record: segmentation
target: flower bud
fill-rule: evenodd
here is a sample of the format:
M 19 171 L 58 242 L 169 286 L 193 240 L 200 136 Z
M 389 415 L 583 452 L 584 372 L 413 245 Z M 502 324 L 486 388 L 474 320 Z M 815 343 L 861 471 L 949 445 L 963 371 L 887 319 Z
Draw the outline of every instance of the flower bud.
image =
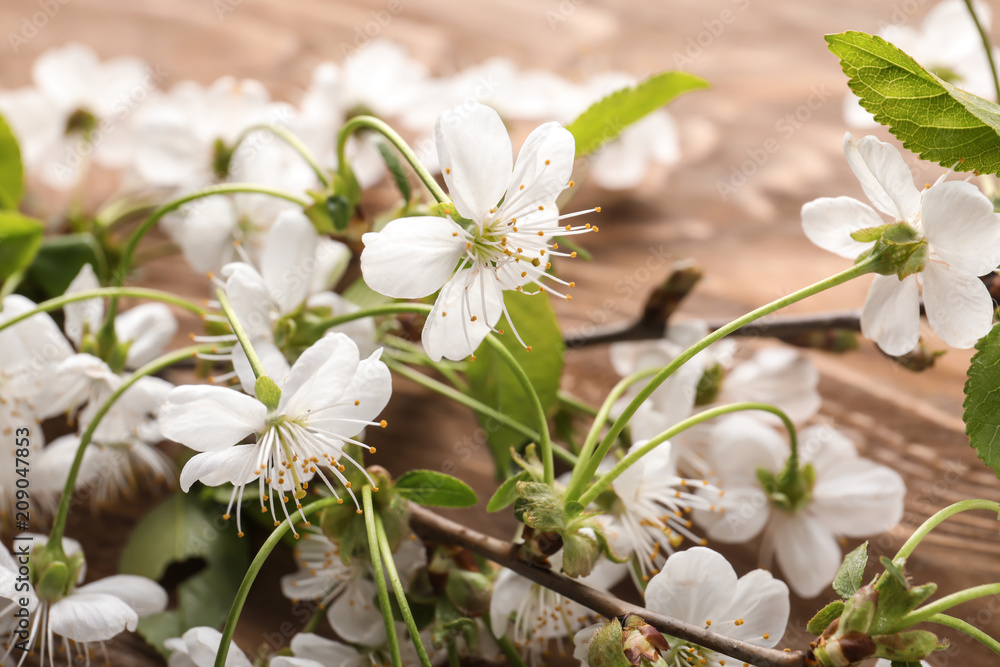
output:
M 669 650 L 669 644 L 662 634 L 652 626 L 648 624 L 640 617 L 633 615 L 628 617 L 622 631 L 624 655 L 631 665 L 637 666 L 641 664 L 643 660 L 654 663 L 660 659 L 660 652 Z
M 589 575 L 601 556 L 601 548 L 596 538 L 586 530 L 563 534 L 563 557 L 562 570 L 567 576 L 575 578 Z
M 923 630 L 911 630 L 889 635 L 879 635 L 872 637 L 876 647 L 875 655 L 896 662 L 916 662 L 928 656 L 933 652 L 945 648 L 936 635 L 931 632 Z
M 632 663 L 626 658 L 623 648 L 623 631 L 619 619 L 613 619 L 596 632 L 590 642 L 587 654 L 587 663 L 593 667 L 631 667 Z
M 445 592 L 448 599 L 463 616 L 476 618 L 484 615 L 489 609 L 493 591 L 493 585 L 489 578 L 482 573 L 453 568 L 449 571 Z
M 812 658 L 823 667 L 848 667 L 875 655 L 876 645 L 872 638 L 862 632 L 851 632 L 843 635 L 837 636 L 814 647 L 812 651 Z

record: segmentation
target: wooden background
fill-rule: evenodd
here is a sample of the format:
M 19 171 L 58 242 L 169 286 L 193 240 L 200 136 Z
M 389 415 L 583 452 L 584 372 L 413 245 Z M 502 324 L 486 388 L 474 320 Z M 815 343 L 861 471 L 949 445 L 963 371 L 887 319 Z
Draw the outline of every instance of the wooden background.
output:
M 128 2 L 109 0 L 52 0 L 42 29 L 22 33 L 25 20 L 46 10 L 45 0 L 5 0 L 0 6 L 4 42 L 0 68 L 0 88 L 12 88 L 29 83 L 31 63 L 43 50 L 75 40 L 91 45 L 101 56 L 138 55 L 169 74 L 166 84 L 189 78 L 207 83 L 224 74 L 261 79 L 279 99 L 297 100 L 314 65 L 358 44 L 366 27 L 403 44 L 437 74 L 447 74 L 496 54 L 579 78 L 613 68 L 641 75 L 678 67 L 708 78 L 714 88 L 682 98 L 671 108 L 683 131 L 684 161 L 671 171 L 656 170 L 638 191 L 620 195 L 584 187 L 572 208 L 603 205 L 600 237 L 583 239 L 593 250 L 593 263 L 572 262 L 565 270 L 578 283 L 573 302 L 557 304 L 566 334 L 637 316 L 645 296 L 669 270 L 657 257 L 694 258 L 706 268 L 706 278 L 684 306 L 687 313 L 716 318 L 735 315 L 844 268 L 844 260 L 814 248 L 800 232 L 800 205 L 818 196 L 863 195 L 840 154 L 845 79 L 821 35 L 850 28 L 874 32 L 887 21 L 916 23 L 932 4 L 930 0 L 803 2 L 796 0 L 701 0 L 629 2 L 606 0 L 479 0 L 467 2 L 422 0 L 147 0 Z M 976 459 L 963 434 L 960 402 L 969 353 L 950 350 L 932 371 L 916 375 L 893 365 L 866 342 L 860 351 L 844 356 L 810 354 L 822 371 L 823 415 L 852 431 L 865 455 L 897 468 L 908 483 L 906 517 L 897 529 L 872 541 L 879 554 L 892 554 L 917 524 L 940 507 L 967 497 L 999 498 L 997 478 Z M 405 438 L 391 431 L 376 433 L 377 461 L 392 470 L 453 465 L 487 498 L 493 488 L 491 463 L 472 415 L 399 380 L 387 416 L 391 424 L 407 424 Z M 1000 541 L 994 520 L 981 514 L 957 517 L 926 541 L 909 562 L 917 581 L 935 580 L 944 592 L 999 579 Z M 96 517 L 77 511 L 67 534 L 84 541 L 92 577 L 110 575 L 140 506 L 114 508 Z M 293 567 L 289 555 L 280 553 L 253 593 L 236 638 L 249 654 L 293 616 L 276 587 L 277 576 Z M 597 403 L 615 380 L 604 348 L 571 351 L 564 389 Z M 175 258 L 148 263 L 138 282 L 204 297 L 207 287 Z M 790 309 L 797 312 L 859 307 L 868 286 L 863 279 Z M 959 637 L 952 648 L 930 660 L 937 666 L 993 664 L 989 654 Z M 112 642 L 112 665 L 155 665 L 157 658 L 134 637 Z M 999 601 L 992 598 L 956 611 L 956 615 L 1000 636 Z M 723 198 L 719 191 L 746 160 L 775 142 L 778 147 L 733 195 Z M 785 645 L 804 647 L 804 622 L 826 599 L 796 601 Z M 509 537 L 511 522 L 476 509 L 451 514 L 502 537 Z M 743 572 L 755 566 L 756 542 L 723 550 Z M 942 170 L 912 160 L 920 182 L 934 180 Z M 10 32 L 31 37 L 13 53 Z M 378 25 L 394 7 L 402 7 L 384 27 Z M 185 319 L 185 332 L 197 325 Z

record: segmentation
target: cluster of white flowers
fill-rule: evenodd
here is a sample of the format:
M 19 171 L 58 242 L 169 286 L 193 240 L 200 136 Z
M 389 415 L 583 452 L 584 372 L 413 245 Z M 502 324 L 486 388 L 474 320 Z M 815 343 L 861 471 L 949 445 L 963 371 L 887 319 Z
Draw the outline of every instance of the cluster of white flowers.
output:
M 276 526 L 287 520 L 297 543 L 297 571 L 281 579 L 287 598 L 316 603 L 338 640 L 303 631 L 266 663 L 274 667 L 357 666 L 387 662 L 392 623 L 376 602 L 382 578 L 371 564 L 367 533 L 353 535 L 365 548 L 349 552 L 326 518 L 363 522 L 358 480 L 377 491 L 384 471 L 371 468 L 365 429 L 389 427 L 382 417 L 393 392 L 391 370 L 413 360 L 445 374 L 463 366 L 506 318 L 510 338 L 532 351 L 505 299 L 509 291 L 568 300 L 575 284 L 556 275 L 552 258 L 576 258 L 566 237 L 597 232 L 593 224 L 567 221 L 601 209 L 561 213 L 576 168 L 607 189 L 635 187 L 653 164 L 678 160 L 678 131 L 662 109 L 647 115 L 582 165 L 568 123 L 598 98 L 633 83 L 625 74 L 604 74 L 582 84 L 496 58 L 448 77 L 435 77 L 392 42 L 376 41 L 342 64 L 322 63 L 297 105 L 273 100 L 260 82 L 225 77 L 207 86 L 184 81 L 162 91 L 162 75 L 131 57 L 102 62 L 85 46 L 72 45 L 44 54 L 35 64 L 32 87 L 0 93 L 0 109 L 20 140 L 25 166 L 47 186 L 65 190 L 81 183 L 91 163 L 121 172 L 125 195 L 116 207 L 143 212 L 169 200 L 161 225 L 194 270 L 208 274 L 215 295 L 201 310 L 206 326 L 189 355 L 212 363 L 211 383 L 175 385 L 152 374 L 180 327 L 165 303 L 130 306 L 125 297 L 84 294 L 125 278 L 129 255 L 112 277 L 98 264 L 85 263 L 63 292 L 62 326 L 40 311 L 0 331 L 0 452 L 18 459 L 16 432 L 29 424 L 36 512 L 51 515 L 68 480 L 89 489 L 96 508 L 154 485 L 222 487 L 241 538 L 245 501 Z M 827 593 L 841 563 L 843 540 L 890 531 L 902 518 L 905 486 L 898 472 L 859 456 L 853 440 L 820 418 L 819 374 L 806 354 L 780 346 L 757 347 L 747 356 L 729 339 L 696 353 L 634 410 L 639 382 L 603 408 L 614 418 L 630 414 L 626 430 L 589 462 L 581 449 L 578 461 L 609 477 L 572 497 L 595 480 L 555 477 L 544 407 L 537 450 L 549 447 L 540 485 L 532 446 L 516 459 L 554 506 L 551 532 L 525 522 L 517 541 L 536 566 L 583 573 L 582 583 L 607 591 L 629 577 L 649 609 L 764 649 L 779 643 L 790 614 L 789 590 L 804 599 Z M 971 183 L 941 180 L 919 192 L 898 150 L 876 139 L 845 136 L 844 155 L 874 208 L 849 197 L 817 199 L 801 209 L 805 235 L 817 245 L 854 261 L 883 260 L 861 314 L 861 331 L 889 355 L 904 355 L 920 343 L 921 301 L 931 328 L 953 347 L 970 347 L 993 326 L 993 302 L 980 277 L 1000 264 L 1000 218 L 989 199 Z M 553 645 L 588 662 L 588 646 L 600 628 L 588 608 L 510 570 L 454 560 L 418 538 L 401 518 L 386 586 L 421 591 L 420 605 L 433 608 L 436 624 L 413 632 L 437 665 L 447 658 L 440 635 L 463 653 L 493 660 L 510 641 L 536 665 Z M 0 618 L 4 665 L 19 643 L 36 650 L 50 666 L 58 650 L 83 654 L 166 606 L 166 592 L 148 579 L 121 575 L 86 584 L 82 549 L 56 526 L 52 539 L 31 535 L 33 564 L 0 549 L 0 610 L 28 609 L 27 629 Z M 392 119 L 423 142 L 416 154 L 443 181 L 448 193 L 426 179 L 439 203 L 406 202 L 390 216 L 360 222 L 333 240 L 316 211 L 382 180 L 385 160 L 370 131 L 343 137 L 344 122 L 361 112 Z M 710 334 L 704 321 L 671 322 L 658 340 L 614 344 L 610 363 L 622 377 L 663 369 Z M 214 628 L 196 626 L 165 642 L 171 667 L 208 667 L 216 662 L 223 636 Z M 655 664 L 724 665 L 731 658 L 684 640 L 652 634 L 636 651 Z M 760 540 L 760 568 L 740 577 L 724 557 L 705 545 Z M 0 467 L 0 526 L 12 523 L 19 473 Z M 36 304 L 4 287 L 0 325 L 35 309 Z M 311 526 L 302 503 L 311 494 L 332 500 L 321 526 Z M 407 309 L 424 314 L 420 345 L 392 316 Z M 516 154 L 504 121 L 539 121 Z M 970 82 L 979 76 L 962 54 L 948 54 L 941 66 Z M 179 471 L 157 445 L 171 439 L 194 452 Z M 337 291 L 357 254 L 364 297 Z M 406 625 L 396 622 L 404 666 L 421 664 Z M 41 422 L 65 416 L 64 435 L 46 445 Z M 897 267 L 882 247 L 889 232 L 908 258 Z M 924 36 L 898 31 L 897 39 L 931 40 L 939 27 L 927 25 Z M 738 402 L 771 409 L 718 416 Z M 255 664 L 234 644 L 226 665 Z M 950 0 L 934 16 L 959 23 Z M 336 164 L 344 143 L 351 170 Z M 671 428 L 702 421 L 667 440 Z

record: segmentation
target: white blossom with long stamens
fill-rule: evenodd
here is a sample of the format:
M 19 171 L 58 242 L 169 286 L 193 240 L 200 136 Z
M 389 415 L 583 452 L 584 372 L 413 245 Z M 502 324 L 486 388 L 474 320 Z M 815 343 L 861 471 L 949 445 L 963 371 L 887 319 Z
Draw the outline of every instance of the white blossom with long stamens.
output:
M 227 388 L 201 385 L 180 386 L 171 391 L 161 409 L 159 421 L 163 435 L 200 452 L 187 462 L 180 475 L 180 487 L 187 492 L 196 480 L 213 487 L 227 482 L 234 485 L 226 516 L 241 504 L 246 485 L 257 480 L 261 511 L 269 511 L 277 526 L 275 495 L 286 518 L 290 491 L 296 500 L 305 495 L 305 487 L 316 475 L 339 498 L 333 479 L 346 487 L 360 512 L 360 506 L 344 474 L 342 458 L 368 475 L 360 464 L 343 451 L 346 444 L 353 443 L 373 453 L 375 449 L 353 438 L 368 425 L 387 425 L 373 420 L 387 404 L 391 393 L 391 377 L 387 367 L 379 360 L 381 349 L 362 361 L 355 342 L 343 333 L 329 333 L 302 353 L 280 386 L 283 392 L 276 408 L 270 411 L 258 398 Z M 237 444 L 252 434 L 256 438 L 253 444 Z M 241 518 L 237 510 L 237 528 L 242 535 Z
M 502 120 L 493 109 L 479 104 L 442 113 L 436 128 L 437 148 L 442 170 L 456 213 L 471 222 L 465 227 L 449 218 L 427 216 L 396 219 L 377 232 L 364 234 L 361 267 L 366 283 L 376 291 L 395 298 L 422 298 L 441 290 L 421 334 L 423 344 L 430 358 L 460 360 L 472 355 L 506 310 L 502 295 L 506 290 L 550 293 L 560 298 L 570 298 L 560 290 L 574 285 L 546 272 L 551 256 L 576 256 L 560 250 L 553 237 L 596 231 L 590 224 L 575 226 L 560 221 L 580 213 L 560 216 L 555 198 L 569 185 L 575 151 L 574 137 L 557 123 L 544 123 L 528 136 L 514 165 L 511 144 Z M 523 345 L 514 323 L 510 322 L 514 334 Z
M 611 484 L 621 503 L 608 530 L 618 534 L 609 538 L 617 549 L 625 548 L 634 555 L 644 580 L 655 574 L 669 556 L 686 539 L 703 546 L 706 542 L 691 530 L 693 524 L 690 514 L 694 509 L 714 511 L 717 503 L 711 499 L 712 493 L 722 494 L 703 480 L 687 480 L 677 473 L 678 450 L 672 447 L 670 442 L 664 442 L 622 473 Z M 642 447 L 647 441 L 638 441 L 630 448 L 630 452 Z

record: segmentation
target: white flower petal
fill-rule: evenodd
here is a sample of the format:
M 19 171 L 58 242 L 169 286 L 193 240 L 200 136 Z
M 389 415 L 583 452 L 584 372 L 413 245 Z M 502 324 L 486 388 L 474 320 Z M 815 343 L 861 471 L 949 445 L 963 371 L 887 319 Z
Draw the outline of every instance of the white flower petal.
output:
M 214 667 L 215 662 L 222 638 L 222 633 L 213 628 L 202 626 L 188 629 L 181 638 L 173 638 L 166 640 L 165 646 L 175 652 L 170 656 L 169 667 Z M 229 648 L 225 665 L 229 667 L 251 667 L 251 662 L 234 642 Z
M 218 270 L 232 253 L 232 238 L 237 225 L 237 216 L 231 200 L 226 197 L 208 197 L 182 207 L 178 215 L 181 219 L 166 225 L 168 232 L 180 247 L 185 258 L 195 271 L 201 273 Z
M 925 309 L 929 325 L 946 343 L 957 348 L 971 348 L 982 337 L 989 333 L 992 327 L 994 304 L 989 291 L 979 278 L 958 268 L 932 260 L 928 262 L 922 275 L 923 280 Z
M 914 185 L 912 174 L 899 151 L 893 145 L 883 142 L 872 136 L 866 136 L 854 143 L 850 133 L 846 133 L 843 142 L 844 151 L 848 164 L 860 182 L 867 196 L 877 209 L 899 221 L 912 222 L 920 212 L 920 193 Z
M 784 578 L 792 590 L 802 598 L 813 598 L 823 592 L 833 580 L 841 564 L 841 549 L 832 532 L 818 520 L 803 512 L 790 515 L 783 512 L 774 512 L 776 558 L 784 573 Z
M 299 633 L 292 638 L 290 646 L 294 655 L 298 658 L 313 660 L 324 667 L 359 667 L 361 663 L 361 657 L 356 649 L 352 647 L 333 640 L 327 639 L 311 633 Z
M 532 582 L 511 570 L 502 569 L 494 584 L 494 590 L 490 605 L 490 618 L 492 631 L 498 638 L 506 634 L 511 618 L 520 608 L 531 592 Z
M 262 403 L 242 393 L 221 387 L 199 386 L 179 386 L 171 391 L 159 414 L 159 425 L 164 437 L 173 440 L 198 451 L 219 451 L 241 441 L 249 435 L 264 430 L 267 409 Z
M 862 334 L 867 338 L 876 342 L 886 354 L 897 356 L 911 351 L 918 345 L 920 334 L 920 313 L 918 287 L 915 276 L 909 276 L 901 281 L 895 276 L 876 275 L 867 296 L 862 312 L 861 322 Z
M 253 348 L 259 358 L 266 374 L 280 386 L 286 379 L 290 370 L 290 366 L 281 350 L 272 342 L 268 340 L 258 340 L 252 342 Z M 252 368 L 243 348 L 240 344 L 235 344 L 231 353 L 231 359 L 244 392 L 255 397 L 255 387 L 256 379 Z
M 132 631 L 136 628 L 138 616 L 135 610 L 118 597 L 103 593 L 94 593 L 90 594 L 78 591 L 52 604 L 49 610 L 49 626 L 54 633 L 78 642 L 89 642 L 106 641 L 126 630 Z
M 176 333 L 178 326 L 177 321 L 169 307 L 161 303 L 147 303 L 132 308 L 118 315 L 114 322 L 116 334 L 120 342 L 132 341 L 127 352 L 126 367 L 130 369 L 136 369 L 160 355 Z
M 714 500 L 715 504 L 724 511 L 695 510 L 693 514 L 695 521 L 704 529 L 709 540 L 726 544 L 744 543 L 759 535 L 771 516 L 771 506 L 765 493 L 759 487 L 725 487 L 723 496 Z
M 197 480 L 208 486 L 216 486 L 226 483 L 237 485 L 246 484 L 258 477 L 258 470 L 256 463 L 258 448 L 257 444 L 235 445 L 223 450 L 202 452 L 188 460 L 181 472 L 179 482 L 181 489 L 186 493 Z
M 818 412 L 821 401 L 818 391 L 819 373 L 811 361 L 805 356 L 795 350 L 784 347 L 761 349 L 749 360 L 733 369 L 723 381 L 718 403 L 739 402 L 761 402 L 779 407 L 795 422 L 807 421 Z M 766 413 L 752 413 L 757 417 Z
M 853 442 L 841 432 L 830 426 L 821 424 L 808 427 L 800 431 L 798 439 L 800 460 L 802 464 L 811 463 L 817 470 L 821 471 L 842 461 L 858 459 L 857 451 Z
M 386 641 L 385 626 L 380 612 L 375 603 L 377 592 L 375 583 L 367 579 L 356 578 L 346 587 L 344 592 L 331 604 L 327 617 L 333 630 L 346 641 L 369 646 L 377 646 Z
M 303 352 L 292 366 L 287 380 L 281 388 L 282 394 L 278 410 L 282 414 L 295 418 L 338 402 L 353 379 L 359 367 L 359 354 L 357 346 L 351 338 L 344 334 L 332 332 L 326 335 Z
M 69 303 L 64 307 L 65 319 L 65 328 L 67 336 L 79 349 L 85 330 L 95 336 L 102 325 L 105 310 L 103 300 L 98 298 Z M 90 264 L 84 264 L 66 289 L 66 295 L 74 294 L 80 292 L 98 289 L 100 284 Z
M 166 607 L 168 599 L 166 591 L 157 583 L 146 577 L 131 575 L 115 575 L 100 579 L 77 589 L 77 593 L 84 594 L 91 594 L 98 593 L 111 595 L 120 599 L 133 608 L 140 618 L 155 613 L 163 611 Z
M 503 217 L 521 218 L 527 213 L 536 211 L 538 205 L 552 203 L 552 216 L 559 215 L 553 204 L 559 195 L 568 185 L 572 171 L 575 153 L 575 141 L 571 133 L 558 123 L 550 122 L 539 126 L 528 136 L 519 153 L 512 173 L 509 177 L 509 186 L 501 209 Z
M 737 487 L 753 488 L 759 486 L 756 474 L 757 468 L 762 467 L 770 471 L 781 470 L 790 451 L 785 436 L 766 424 L 747 415 L 736 414 L 723 419 L 712 429 L 711 440 L 711 455 L 713 467 L 724 488 Z
M 270 295 L 282 315 L 291 313 L 305 301 L 312 282 L 318 236 L 312 224 L 300 210 L 295 209 L 282 212 L 269 232 L 261 263 L 261 273 Z
M 271 314 L 274 306 L 268 286 L 262 275 L 249 265 L 241 263 L 230 263 L 223 267 L 222 274 L 226 279 L 225 291 L 240 322 L 252 342 L 259 340 L 271 340 L 273 336 L 271 329 Z
M 512 148 L 506 128 L 496 111 L 484 105 L 476 103 L 442 113 L 437 122 L 435 132 L 439 161 L 449 193 L 460 215 L 481 224 L 488 218 L 506 192 L 513 165 Z
M 737 585 L 737 575 L 725 557 L 710 549 L 702 547 L 693 547 L 685 551 L 678 552 L 669 557 L 661 572 L 651 577 L 645 592 L 646 607 L 671 617 L 701 626 L 708 620 L 720 618 L 720 612 L 727 611 L 731 604 L 733 593 Z
M 858 458 L 839 461 L 820 470 L 813 491 L 813 500 L 809 509 L 825 526 L 839 535 L 850 537 L 861 537 L 881 533 L 895 527 L 903 517 L 906 488 L 902 477 L 890 468 L 866 459 Z
M 382 350 L 378 350 L 370 357 L 360 362 L 350 383 L 344 391 L 341 398 L 329 407 L 313 412 L 309 419 L 310 427 L 323 430 L 341 437 L 350 437 L 360 433 L 364 426 L 363 422 L 371 422 L 381 413 L 390 399 L 392 388 L 392 377 L 387 366 L 379 360 Z
M 395 298 L 421 298 L 436 292 L 455 273 L 468 241 L 464 230 L 451 219 L 438 217 L 412 217 L 393 220 L 377 233 L 363 234 L 364 249 L 361 255 L 361 268 L 366 284 L 377 292 Z
M 1000 263 L 1000 214 L 995 213 L 991 200 L 971 183 L 962 181 L 949 181 L 935 185 L 923 193 L 921 215 L 927 240 L 933 251 L 940 259 L 963 272 L 978 276 L 983 275 L 995 269 Z
M 781 640 L 788 622 L 790 611 L 789 591 L 785 583 L 776 579 L 767 571 L 759 569 L 750 572 L 739 579 L 729 611 L 723 616 L 726 620 L 743 619 L 743 623 L 739 626 L 729 624 L 719 627 L 718 631 L 731 637 L 762 647 L 773 647 Z
M 433 361 L 439 361 L 443 358 L 454 360 L 463 360 L 472 355 L 499 319 L 502 312 L 503 297 L 502 288 L 490 270 L 477 266 L 461 270 L 443 286 L 425 323 L 422 334 L 422 343 L 427 354 Z M 504 335 L 514 335 L 511 330 Z
M 842 196 L 834 198 L 819 198 L 804 205 L 801 212 L 803 229 L 807 238 L 820 248 L 852 260 L 870 247 L 871 243 L 858 242 L 851 238 L 851 233 L 865 228 L 882 226 L 885 222 L 871 207 L 851 197 Z

